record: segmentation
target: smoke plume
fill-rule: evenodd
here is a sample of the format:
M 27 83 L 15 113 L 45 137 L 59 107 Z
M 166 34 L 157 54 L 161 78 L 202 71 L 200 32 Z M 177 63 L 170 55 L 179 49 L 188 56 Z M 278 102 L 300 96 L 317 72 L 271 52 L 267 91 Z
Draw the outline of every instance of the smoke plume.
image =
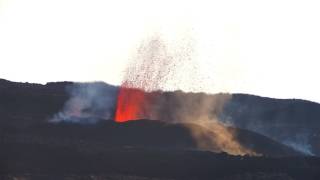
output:
M 102 82 L 93 82 L 91 83 L 75 83 L 67 86 L 66 90 L 69 95 L 69 99 L 65 104 L 62 110 L 54 115 L 50 122 L 62 122 L 85 123 L 94 123 L 102 119 L 113 119 L 118 88 L 114 86 L 109 85 Z
M 314 155 L 312 141 L 312 134 L 315 134 L 314 128 L 307 126 L 308 116 L 313 118 L 312 114 L 314 110 L 311 108 L 305 108 L 309 106 L 302 101 L 293 102 L 295 100 L 276 100 L 268 98 L 268 99 L 252 96 L 243 96 L 247 98 L 241 98 L 242 95 L 234 95 L 232 100 L 228 101 L 223 111 L 220 115 L 221 119 L 225 124 L 229 124 L 234 127 L 245 129 L 261 134 L 307 155 Z M 301 103 L 300 105 L 295 103 Z

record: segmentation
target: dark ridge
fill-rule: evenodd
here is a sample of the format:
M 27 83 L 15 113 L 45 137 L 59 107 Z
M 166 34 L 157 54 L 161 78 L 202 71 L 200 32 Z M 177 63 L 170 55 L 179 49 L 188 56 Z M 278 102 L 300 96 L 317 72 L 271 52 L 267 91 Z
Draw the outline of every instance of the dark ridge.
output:
M 198 149 L 197 144 L 190 131 L 184 123 L 168 123 L 164 121 L 152 120 L 142 120 L 128 121 L 120 124 L 110 120 L 102 120 L 95 124 L 83 124 L 66 122 L 56 123 L 44 123 L 22 129 L 9 128 L 5 127 L 7 133 L 2 135 L 5 137 L 9 137 L 15 141 L 20 141 L 21 139 L 29 143 L 37 143 L 58 146 L 76 146 L 86 151 L 103 151 L 108 148 L 130 147 L 131 148 L 182 149 L 191 149 L 196 150 Z M 304 155 L 287 146 L 281 144 L 266 137 L 250 131 L 234 128 L 230 128 L 232 132 L 236 132 L 236 139 L 245 147 L 252 150 L 257 153 L 266 156 L 276 157 L 289 156 L 300 156 Z M 193 125 L 194 130 L 202 131 L 203 126 Z M 221 150 L 217 149 L 213 151 L 219 152 Z
M 197 150 L 195 141 L 184 124 L 150 120 L 141 120 L 118 123 L 111 120 L 97 119 L 96 123 L 85 123 L 81 124 L 65 121 L 58 123 L 48 123 L 48 121 L 55 113 L 59 112 L 70 96 L 65 90 L 73 82 L 59 82 L 42 84 L 18 83 L 0 79 L 0 179 L 37 179 L 41 180 L 66 179 L 116 179 L 167 180 L 171 179 L 192 180 L 200 179 L 231 180 L 316 180 L 320 179 L 320 158 L 311 156 L 305 156 L 283 144 L 289 140 L 296 142 L 305 142 L 310 145 L 313 154 L 320 155 L 320 120 L 320 108 L 319 104 L 302 100 L 280 100 L 240 94 L 235 94 L 225 106 L 220 118 L 235 126 L 229 128 L 236 133 L 236 137 L 242 145 L 261 153 L 264 157 L 232 156 L 225 153 L 216 153 Z M 173 93 L 180 93 L 186 96 L 201 96 L 208 98 L 225 94 L 210 95 L 203 93 L 187 93 L 180 92 L 163 92 L 166 98 L 171 98 Z
M 225 106 L 221 119 L 233 124 L 235 128 L 244 129 L 258 133 L 273 139 L 281 143 L 291 140 L 295 142 L 299 142 L 300 135 L 307 134 L 307 143 L 310 144 L 312 153 L 316 155 L 320 155 L 320 147 L 318 142 L 320 141 L 320 121 L 317 121 L 317 117 L 320 117 L 320 106 L 315 103 L 299 100 L 279 100 L 248 95 L 239 94 L 235 94 L 229 102 Z M 46 85 L 12 82 L 2 79 L 0 82 L 0 124 L 4 127 L 11 126 L 16 128 L 29 127 L 40 123 L 47 122 L 56 113 L 60 111 L 67 100 L 69 96 L 66 90 L 69 85 L 76 84 L 71 82 L 57 82 L 47 83 Z M 196 97 L 198 96 L 210 98 L 214 96 L 224 95 L 226 94 L 208 95 L 204 93 L 190 93 L 186 94 L 180 90 L 175 92 L 162 92 L 163 98 L 171 98 L 174 93 L 180 93 L 187 97 L 193 96 Z M 162 113 L 162 119 L 170 119 L 170 113 Z M 87 124 L 91 121 L 79 121 L 82 122 L 89 122 L 83 124 Z M 259 151 L 263 151 L 260 147 Z M 112 86 L 107 84 L 105 86 Z M 167 109 L 170 112 L 170 108 Z

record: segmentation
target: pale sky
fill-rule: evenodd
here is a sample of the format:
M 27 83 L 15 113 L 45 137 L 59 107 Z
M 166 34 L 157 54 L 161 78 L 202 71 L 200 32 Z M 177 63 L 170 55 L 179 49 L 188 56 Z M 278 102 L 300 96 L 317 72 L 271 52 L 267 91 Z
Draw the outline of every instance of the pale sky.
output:
M 0 78 L 16 81 L 43 83 L 51 81 L 104 81 L 116 85 L 121 83 L 123 72 L 141 41 L 154 33 L 161 34 L 170 49 L 174 49 L 187 42 L 193 42 L 194 52 L 193 57 L 200 72 L 201 88 L 194 88 L 195 84 L 184 81 L 182 85 L 173 88 L 211 92 L 247 93 L 278 98 L 300 98 L 320 102 L 320 85 L 318 85 L 320 52 L 320 2 L 316 0 L 239 0 L 203 1 L 199 0 L 187 1 L 163 0 L 159 1 L 145 0 L 117 0 L 113 1 L 101 0 L 0 0 Z

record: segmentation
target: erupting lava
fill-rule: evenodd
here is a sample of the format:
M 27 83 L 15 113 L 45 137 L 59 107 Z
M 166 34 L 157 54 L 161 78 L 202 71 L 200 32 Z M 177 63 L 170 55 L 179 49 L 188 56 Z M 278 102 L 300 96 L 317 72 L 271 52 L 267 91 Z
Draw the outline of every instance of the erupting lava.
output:
M 153 90 L 157 90 L 161 89 L 161 85 L 165 83 L 173 67 L 172 64 L 172 58 L 168 56 L 165 45 L 156 37 L 155 39 L 151 39 L 144 43 L 142 45 L 138 50 L 137 56 L 129 66 L 126 70 L 125 78 L 122 84 L 119 89 L 116 108 L 115 117 L 115 122 L 125 122 L 125 121 L 149 118 L 149 119 L 153 117 L 151 107 L 155 102 L 156 100 L 154 99 L 155 93 L 150 93 L 147 91 Z
M 135 89 L 126 87 L 125 86 L 121 86 L 118 93 L 117 103 L 116 110 L 115 118 L 116 122 L 124 122 L 130 120 L 135 120 L 139 119 L 144 118 L 143 113 L 144 115 L 144 107 L 146 103 L 146 99 L 145 92 L 139 89 Z
M 186 126 L 191 130 L 193 136 L 197 143 L 199 149 L 210 150 L 217 152 L 227 152 L 231 154 L 241 155 L 246 154 L 255 154 L 251 150 L 244 147 L 239 143 L 234 135 L 234 132 L 225 127 L 218 119 L 224 103 L 231 97 L 229 95 L 219 98 L 211 98 L 197 94 L 187 97 L 177 91 L 171 96 L 166 96 L 154 90 L 160 90 L 169 83 L 176 80 L 177 83 L 181 83 L 188 73 L 194 77 L 197 73 L 193 73 L 198 69 L 193 68 L 193 63 L 187 51 L 179 55 L 183 58 L 174 57 L 168 53 L 163 43 L 158 39 L 153 39 L 140 47 L 138 51 L 138 55 L 130 66 L 126 70 L 124 80 L 118 91 L 117 101 L 115 115 L 115 122 L 124 122 L 132 120 L 145 119 L 157 119 L 175 122 L 187 122 Z M 183 64 L 192 68 L 188 71 L 184 69 L 184 76 L 179 76 L 177 69 L 183 69 Z M 197 128 L 199 126 L 205 127 L 204 130 Z M 189 82 L 190 86 L 195 84 Z M 196 126 L 191 125 L 196 123 Z

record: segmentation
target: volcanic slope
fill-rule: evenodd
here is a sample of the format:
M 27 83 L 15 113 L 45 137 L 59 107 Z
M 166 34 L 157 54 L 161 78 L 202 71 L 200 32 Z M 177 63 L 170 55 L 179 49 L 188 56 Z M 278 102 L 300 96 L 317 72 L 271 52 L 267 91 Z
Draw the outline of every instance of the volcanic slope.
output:
M 49 83 L 45 85 L 13 82 L 0 79 L 0 179 L 91 179 L 139 179 L 143 180 L 156 179 L 190 179 L 245 180 L 249 179 L 266 180 L 276 179 L 283 180 L 320 180 L 320 158 L 309 156 L 304 156 L 288 147 L 267 137 L 251 131 L 229 127 L 234 133 L 236 139 L 244 146 L 264 155 L 256 157 L 242 156 L 231 156 L 223 152 L 219 153 L 204 151 L 197 149 L 197 143 L 192 137 L 188 128 L 182 123 L 170 123 L 166 121 L 144 120 L 131 121 L 123 123 L 117 123 L 111 120 L 100 119 L 94 124 L 73 123 L 78 120 L 55 123 L 49 123 L 50 118 L 61 110 L 70 97 L 66 89 L 76 83 L 67 82 Z M 258 121 L 265 120 L 264 124 L 271 123 L 277 113 L 294 114 L 299 122 L 304 125 L 305 129 L 320 127 L 316 120 L 320 115 L 318 110 L 320 106 L 316 103 L 299 100 L 281 100 L 258 97 L 247 95 L 236 95 L 225 108 L 223 116 L 229 116 L 235 121 L 237 115 L 243 123 L 247 119 L 253 122 L 251 116 L 262 117 Z M 277 116 L 276 120 L 288 128 L 289 135 L 295 133 L 290 130 L 290 116 Z M 309 119 L 309 116 L 304 116 L 307 112 L 311 113 L 313 121 L 304 121 L 303 117 Z M 242 111 L 235 111 L 240 109 L 241 103 L 250 107 Z M 260 116 L 255 116 L 254 107 L 258 107 L 256 113 Z M 194 125 L 200 131 L 203 127 Z M 195 96 L 194 93 L 187 96 Z M 252 100 L 257 98 L 259 101 Z
M 195 143 L 184 124 L 169 124 L 164 122 L 152 120 L 138 120 L 118 124 L 111 121 L 89 125 L 69 123 L 62 123 L 52 124 L 45 123 L 22 129 L 7 129 L 7 134 L 2 134 L 0 144 L 0 177 L 7 179 L 14 177 L 22 177 L 28 179 L 49 179 L 56 178 L 89 179 L 95 177 L 102 179 L 127 179 L 133 176 L 148 179 L 156 178 L 165 179 L 231 179 L 244 180 L 250 178 L 261 180 L 281 179 L 286 180 L 297 179 L 312 180 L 320 177 L 320 158 L 300 156 L 289 148 L 257 134 L 247 131 L 238 130 L 238 137 L 242 144 L 251 143 L 261 144 L 256 150 L 262 149 L 260 153 L 268 153 L 272 155 L 286 155 L 286 157 L 268 157 L 232 156 L 225 153 L 215 153 L 207 151 L 200 151 L 195 148 Z
M 122 124 L 117 124 L 111 121 L 102 120 L 96 125 L 81 125 L 64 123 L 55 125 L 47 122 L 53 115 L 61 110 L 68 99 L 69 94 L 66 91 L 67 87 L 77 84 L 69 82 L 53 83 L 49 83 L 45 85 L 25 83 L 17 83 L 4 80 L 0 80 L 0 97 L 1 133 L 6 140 L 7 134 L 11 136 L 26 136 L 22 139 L 29 141 L 27 137 L 31 136 L 31 139 L 37 139 L 41 142 L 50 141 L 42 139 L 44 134 L 33 134 L 42 128 L 48 128 L 49 135 L 52 141 L 56 141 L 58 145 L 60 140 L 54 140 L 61 134 L 65 134 L 66 138 L 71 137 L 73 132 L 75 132 L 75 141 L 80 142 L 77 137 L 84 137 L 88 139 L 87 142 L 93 141 L 97 138 L 103 140 L 103 143 L 126 145 L 138 147 L 141 145 L 146 145 L 149 147 L 165 147 L 196 148 L 196 141 L 191 137 L 190 132 L 183 124 L 169 124 L 159 121 L 155 122 L 141 121 Z M 287 146 L 266 137 L 250 131 L 237 128 L 231 128 L 235 133 L 235 138 L 244 146 L 255 151 L 259 154 L 270 156 L 274 156 L 297 155 L 298 153 Z M 95 132 L 89 129 L 100 128 L 101 135 L 94 137 Z M 177 92 L 168 92 L 165 96 L 170 97 Z M 197 93 L 189 93 L 184 96 L 197 96 Z M 197 129 L 202 129 L 203 127 L 197 125 L 193 125 Z M 215 95 L 205 95 L 209 98 Z M 28 134 L 22 135 L 25 131 Z M 281 121 L 286 122 L 286 118 Z M 43 127 L 36 129 L 40 126 L 47 126 Z M 106 83 L 105 86 L 111 86 Z M 106 123 L 106 126 L 100 125 Z M 56 131 L 51 130 L 56 128 Z M 214 150 L 219 152 L 219 149 Z M 77 134 L 77 127 L 79 129 Z
M 39 144 L 57 147 L 77 147 L 78 150 L 92 152 L 101 152 L 106 151 L 111 148 L 127 148 L 131 149 L 138 148 L 159 149 L 170 150 L 178 149 L 183 150 L 202 150 L 197 147 L 197 142 L 192 136 L 189 128 L 186 127 L 187 124 L 179 123 L 172 124 L 161 121 L 151 120 L 137 120 L 123 123 L 116 123 L 112 121 L 102 121 L 96 124 L 54 123 L 44 123 L 21 129 L 6 127 L 6 130 L 2 132 L 3 140 L 16 143 Z M 275 157 L 288 156 L 301 156 L 302 154 L 287 146 L 283 145 L 264 136 L 243 129 L 229 128 L 235 133 L 235 137 L 243 147 L 250 149 L 254 152 L 259 155 Z M 212 152 L 223 152 L 217 145 L 213 144 Z M 196 124 L 192 124 L 194 130 L 196 127 L 198 131 L 204 131 L 202 127 Z

